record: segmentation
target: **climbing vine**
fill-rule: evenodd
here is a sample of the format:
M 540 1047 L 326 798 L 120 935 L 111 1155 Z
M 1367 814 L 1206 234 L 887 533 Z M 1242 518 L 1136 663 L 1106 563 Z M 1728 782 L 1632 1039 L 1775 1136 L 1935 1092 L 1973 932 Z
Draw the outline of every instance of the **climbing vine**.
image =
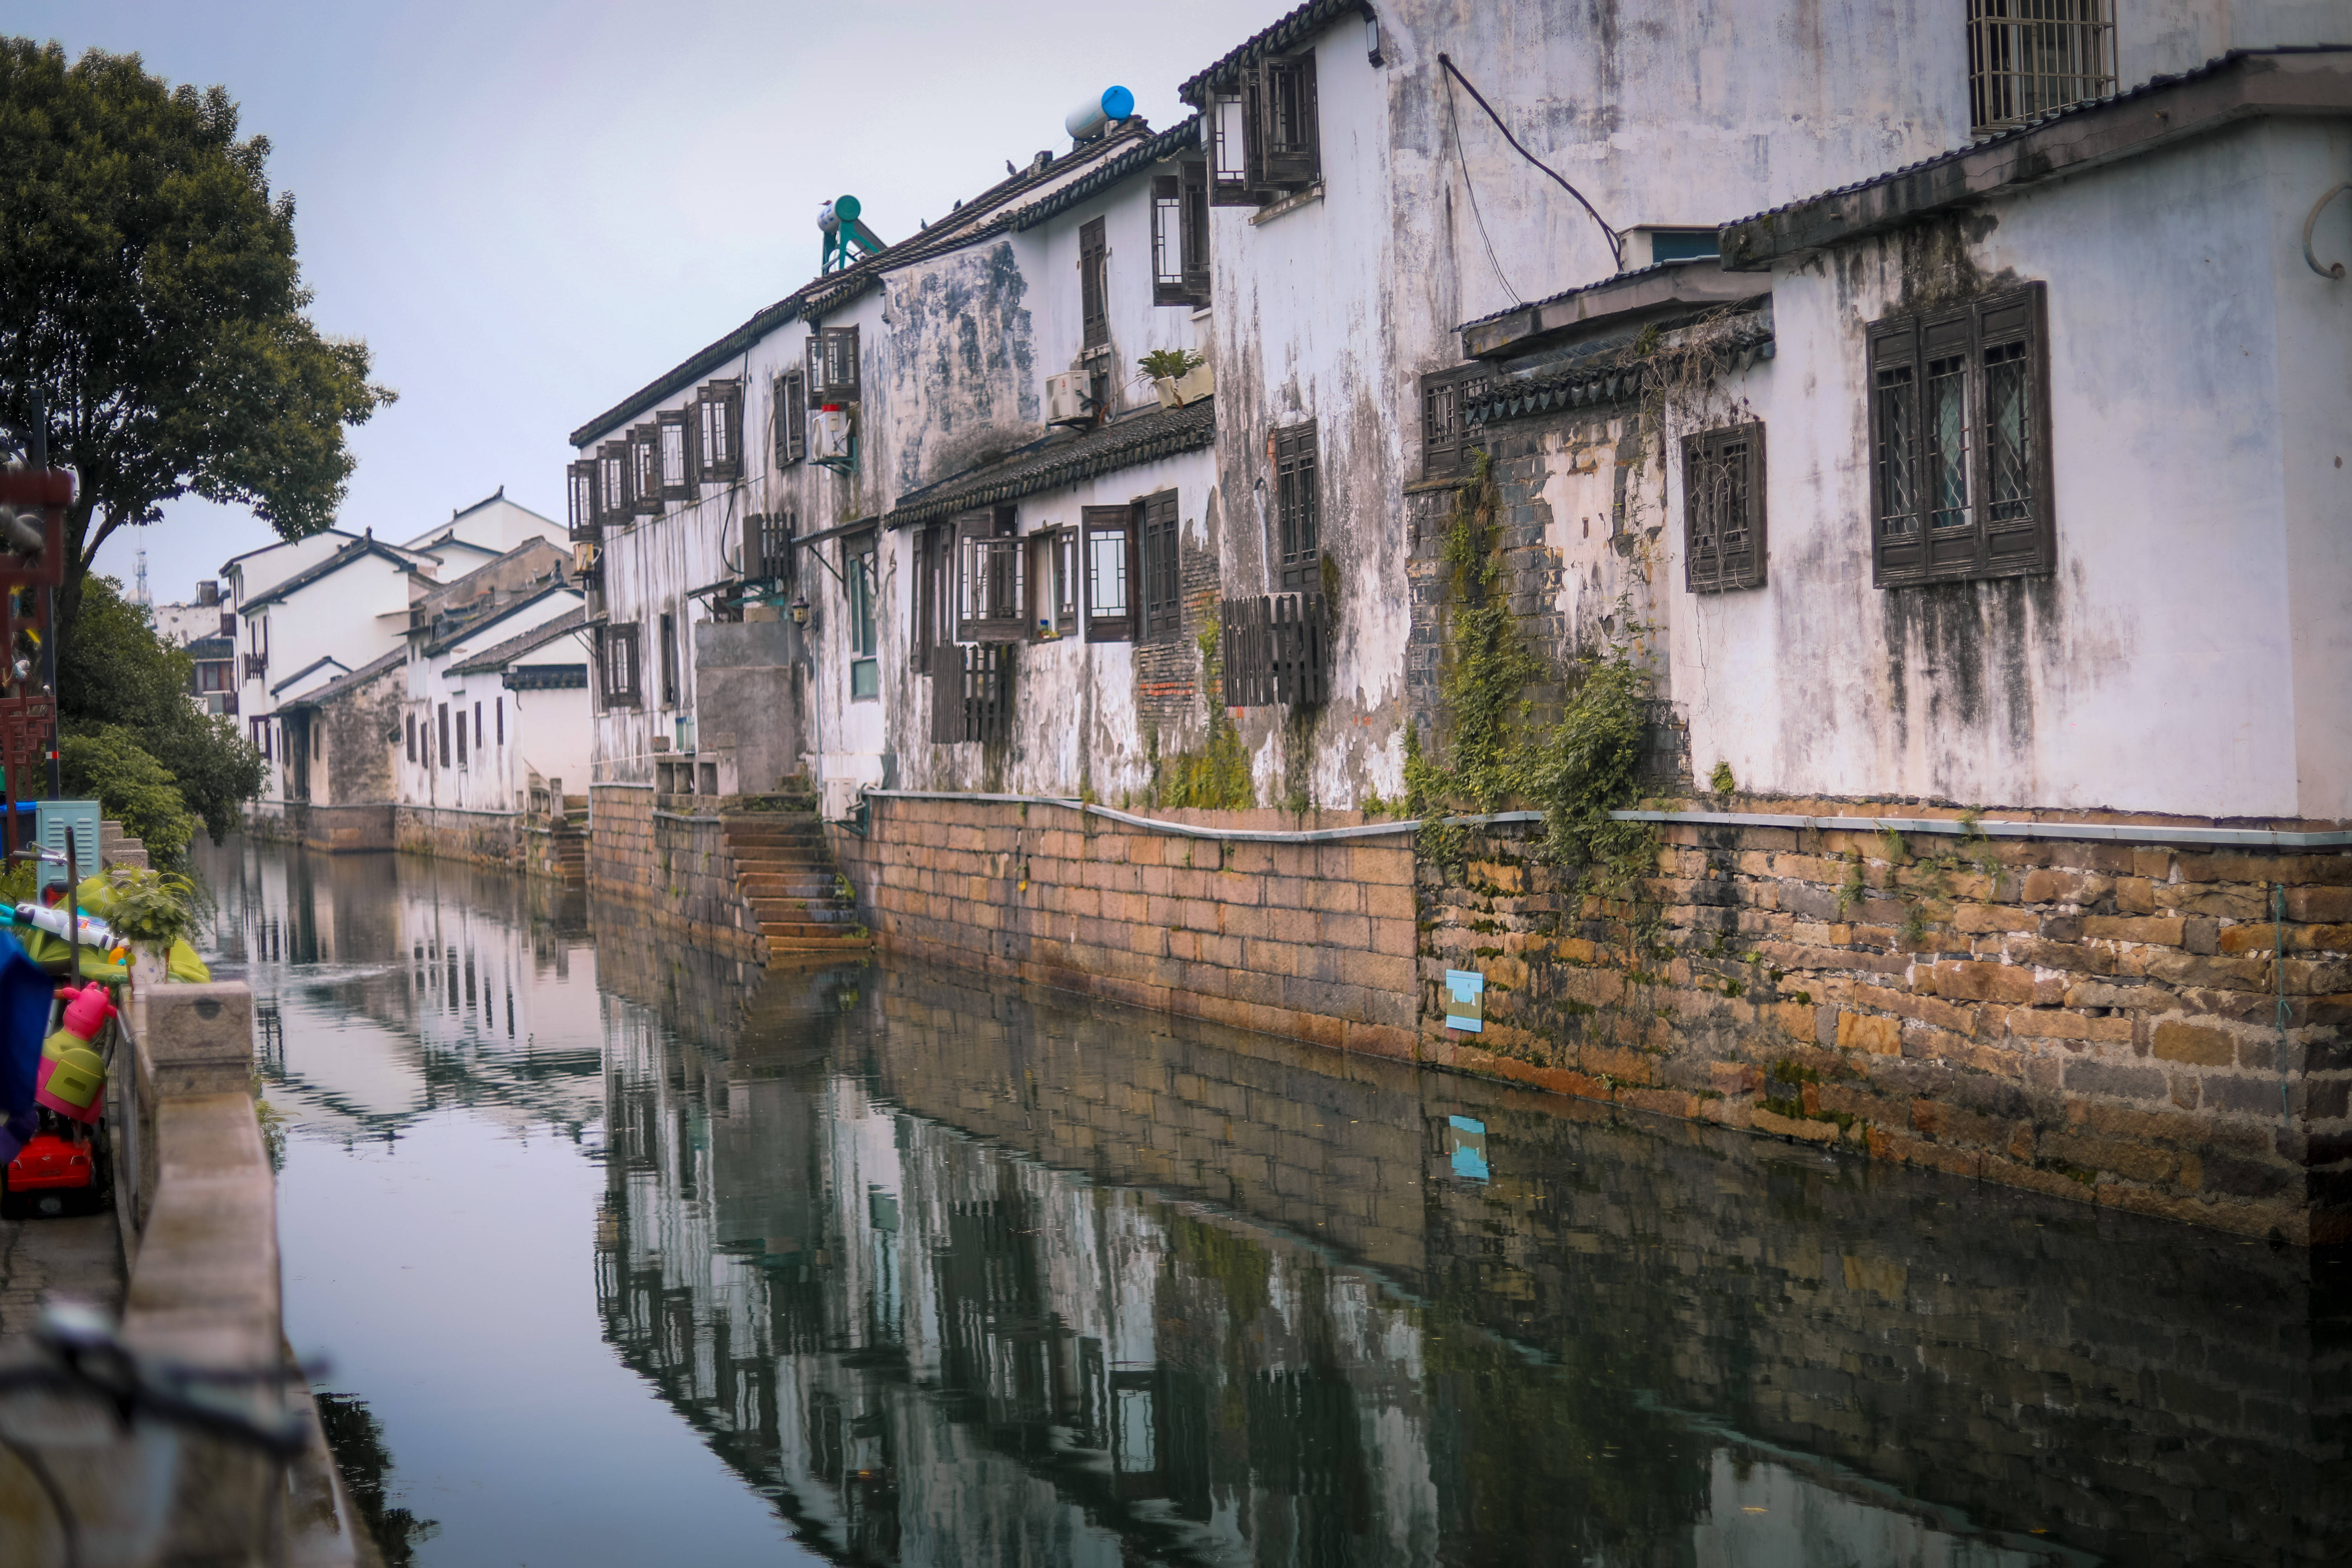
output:
M 1222 700 L 1222 644 L 1220 621 L 1213 611 L 1195 641 L 1201 661 L 1201 683 L 1207 711 L 1207 734 L 1200 749 L 1161 756 L 1156 731 L 1147 734 L 1147 756 L 1150 768 L 1149 800 L 1153 808 L 1249 809 L 1256 805 L 1249 756 L 1236 727 Z

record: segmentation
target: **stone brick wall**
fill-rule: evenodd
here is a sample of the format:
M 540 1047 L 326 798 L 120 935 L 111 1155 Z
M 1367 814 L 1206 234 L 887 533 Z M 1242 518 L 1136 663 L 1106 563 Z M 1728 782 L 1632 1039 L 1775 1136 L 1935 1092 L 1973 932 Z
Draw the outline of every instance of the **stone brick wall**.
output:
M 1198 638 L 1218 611 L 1219 558 L 1185 542 L 1180 543 L 1181 616 L 1179 636 L 1139 643 L 1134 653 L 1138 721 L 1161 736 L 1163 749 L 1174 749 L 1180 730 L 1198 729 L 1202 710 L 1200 692 L 1202 660 Z
M 511 813 L 491 813 L 407 805 L 397 807 L 394 822 L 397 847 L 404 853 L 520 869 L 525 864 L 521 815 Z
M 660 794 L 644 788 L 592 785 L 587 872 L 591 893 L 640 906 L 656 929 L 679 932 L 728 952 L 765 960 L 767 945 L 738 889 L 736 866 L 709 796 Z
M 877 798 L 868 838 L 835 832 L 833 847 L 883 946 L 935 955 L 969 967 L 1349 1049 L 1404 1058 L 1412 1051 L 1415 1024 L 1412 854 L 1404 837 L 1345 844 L 1274 845 L 1194 840 L 1134 828 L 1058 806 L 973 801 Z M 1283 812 L 1168 812 L 1171 818 L 1260 828 L 1296 829 L 1301 821 Z M 1306 826 L 1350 826 L 1358 815 L 1330 813 Z
M 1580 897 L 1538 858 L 1528 829 L 1501 825 L 1475 837 L 1459 868 L 1420 867 L 1423 1059 L 1678 1116 L 1865 1150 L 1874 1156 L 2168 1217 L 2299 1242 L 2352 1240 L 2352 854 L 2289 852 L 2210 853 L 2099 842 L 1885 838 L 1874 834 L 1681 826 L 1663 829 L 1657 879 L 1633 907 Z M 1475 1037 L 1444 1027 L 1441 986 L 1449 966 L 1486 975 L 1486 1029 Z M 2272 888 L 2284 885 L 2284 920 L 2272 921 Z

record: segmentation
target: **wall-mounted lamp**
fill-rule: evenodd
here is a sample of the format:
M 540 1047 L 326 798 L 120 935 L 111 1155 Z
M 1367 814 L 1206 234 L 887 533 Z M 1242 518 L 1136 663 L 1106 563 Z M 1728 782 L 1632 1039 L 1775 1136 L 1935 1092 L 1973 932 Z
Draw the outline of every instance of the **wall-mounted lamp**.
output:
M 810 606 L 804 594 L 797 595 L 789 608 L 789 613 L 793 623 L 797 626 L 805 626 L 809 619 Z
M 1367 7 L 1363 14 L 1366 49 L 1370 64 L 1377 68 L 1385 64 L 1381 46 L 1380 23 L 1377 14 Z

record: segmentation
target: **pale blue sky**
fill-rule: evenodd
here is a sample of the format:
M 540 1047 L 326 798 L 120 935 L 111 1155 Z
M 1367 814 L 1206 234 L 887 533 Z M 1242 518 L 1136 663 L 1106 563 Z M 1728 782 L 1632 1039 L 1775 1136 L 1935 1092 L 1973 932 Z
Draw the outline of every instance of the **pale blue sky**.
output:
M 343 525 L 396 538 L 420 531 L 495 490 L 559 518 L 569 430 L 808 279 L 817 267 L 816 207 L 830 195 L 857 194 L 874 231 L 891 241 L 1003 176 L 1004 163 L 1067 145 L 1062 116 L 1088 93 L 1123 83 L 1156 126 L 1181 118 L 1176 84 L 1287 10 L 1294 0 L 1189 0 L 1144 5 L 1086 0 L 955 4 L 934 0 L 585 5 L 535 0 L 440 0 L 374 5 L 286 0 L 10 0 L 0 19 L 7 33 L 142 54 L 149 69 L 174 82 L 223 83 L 242 106 L 244 129 L 270 138 L 272 185 L 295 193 L 299 244 L 321 330 L 365 338 L 401 401 L 360 430 Z M 248 513 L 184 500 L 154 529 L 117 531 L 99 565 L 128 582 L 142 542 L 157 602 L 184 599 L 226 559 L 270 537 Z

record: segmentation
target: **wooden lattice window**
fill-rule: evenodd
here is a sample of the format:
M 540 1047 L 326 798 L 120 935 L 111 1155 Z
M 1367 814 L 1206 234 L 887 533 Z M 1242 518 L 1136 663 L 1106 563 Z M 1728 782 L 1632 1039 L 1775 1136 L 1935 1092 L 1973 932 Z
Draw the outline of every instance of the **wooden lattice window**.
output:
M 599 464 L 594 458 L 572 462 L 567 467 L 568 529 L 570 538 L 575 541 L 593 541 L 601 536 L 603 516 L 599 500 L 598 473 Z
M 807 340 L 807 377 L 810 398 L 820 407 L 844 405 L 859 400 L 859 357 L 858 327 L 853 326 L 820 329 Z
M 690 408 L 661 411 L 656 417 L 659 437 L 659 490 L 664 500 L 683 501 L 696 499 L 698 478 L 695 469 L 694 411 Z
M 1688 436 L 1683 440 L 1685 579 L 1689 591 L 1702 593 L 1758 587 L 1765 584 L 1766 550 L 1763 425 L 1751 423 Z
M 604 442 L 598 448 L 596 493 L 601 524 L 605 527 L 625 526 L 630 520 L 633 497 L 630 488 L 630 462 L 626 440 Z
M 1870 326 L 1867 418 L 1870 446 L 1874 582 L 1879 585 L 2046 573 L 2055 565 L 2054 518 L 2052 507 L 2044 285 L 2034 283 L 1936 311 L 1882 320 Z
M 1276 430 L 1273 440 L 1276 478 L 1276 551 L 1278 566 L 1278 586 L 1286 593 L 1320 591 L 1319 472 L 1317 426 L 1312 420 Z
M 606 708 L 642 706 L 640 678 L 640 628 L 635 624 L 604 626 L 600 629 L 597 643 L 600 680 Z M 446 723 L 442 740 L 445 752 L 447 744 Z
M 1025 637 L 1025 549 L 1013 534 L 1014 516 L 1011 506 L 965 514 L 956 520 L 957 641 L 963 642 L 1013 642 Z
M 1132 509 L 1126 507 L 1089 507 L 1082 509 L 1083 540 L 1082 549 L 1086 602 L 1086 640 L 1091 643 L 1134 640 L 1139 605 L 1139 549 Z
M 661 515 L 664 504 L 659 459 L 659 434 L 657 425 L 649 423 L 632 427 L 628 433 L 627 442 L 633 515 L 642 518 Z
M 1434 479 L 1454 477 L 1466 469 L 1469 448 L 1466 422 L 1463 411 L 1463 391 L 1475 370 L 1454 369 L 1423 375 L 1420 384 L 1421 422 L 1424 477 Z
M 703 386 L 694 405 L 697 420 L 696 457 L 698 480 L 708 483 L 731 483 L 742 478 L 741 442 L 741 382 L 730 379 L 711 381 Z

